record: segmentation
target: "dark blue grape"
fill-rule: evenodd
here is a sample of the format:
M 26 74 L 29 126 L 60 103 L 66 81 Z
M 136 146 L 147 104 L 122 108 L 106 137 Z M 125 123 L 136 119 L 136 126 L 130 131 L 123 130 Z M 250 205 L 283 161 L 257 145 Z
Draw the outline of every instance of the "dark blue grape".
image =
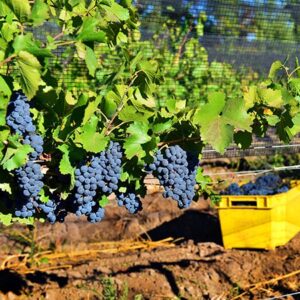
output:
M 11 128 L 14 132 L 24 136 L 28 134 L 36 132 L 36 128 L 33 124 L 30 112 L 30 107 L 27 100 L 26 96 L 22 93 L 21 92 L 17 92 L 15 93 L 14 93 L 8 106 L 8 111 L 7 115 L 6 120 L 7 125 L 11 127 Z
M 142 209 L 142 204 L 139 197 L 134 193 L 119 193 L 121 194 L 117 194 L 117 201 L 119 206 L 125 206 L 125 207 L 131 214 L 135 214 L 136 213 Z
M 196 175 L 196 169 L 199 162 L 197 158 L 193 160 L 190 159 L 191 156 L 186 153 L 179 145 L 168 147 L 164 152 L 158 150 L 154 157 L 154 162 L 147 168 L 149 172 L 154 174 L 158 178 L 160 183 L 164 188 L 163 197 L 167 198 L 169 197 L 177 201 L 178 207 L 183 208 L 189 207 L 195 195 Z
M 110 194 L 118 189 L 118 183 L 121 172 L 121 162 L 122 154 L 120 145 L 117 143 L 111 142 L 107 150 L 103 151 L 97 155 L 94 156 L 83 165 L 75 170 L 75 186 L 73 203 L 75 215 L 79 216 L 86 215 L 89 221 L 94 223 L 99 221 L 103 218 L 104 212 L 103 208 L 100 207 L 94 199 L 97 195 L 97 193 L 109 195 Z
M 96 210 L 91 212 L 88 216 L 88 221 L 92 223 L 96 223 L 101 221 L 104 217 L 105 213 L 105 210 L 101 207 L 99 206 Z
M 34 160 L 38 158 L 43 152 L 43 139 L 40 135 L 33 133 L 31 133 L 26 136 L 23 143 L 26 144 L 30 145 L 34 150 L 34 152 L 30 153 L 30 159 Z
M 268 175 L 261 176 L 257 178 L 258 179 L 254 182 L 255 183 L 251 182 L 245 184 L 240 187 L 235 183 L 232 184 L 224 190 L 221 194 L 230 195 L 273 195 L 279 193 L 287 192 L 290 188 L 286 185 L 282 185 L 282 181 L 280 177 L 278 175 L 272 174 L 266 174 Z

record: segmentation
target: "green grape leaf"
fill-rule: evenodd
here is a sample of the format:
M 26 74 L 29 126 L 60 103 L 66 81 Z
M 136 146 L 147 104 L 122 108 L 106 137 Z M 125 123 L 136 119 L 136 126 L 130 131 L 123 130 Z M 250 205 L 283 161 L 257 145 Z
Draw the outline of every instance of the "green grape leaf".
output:
M 240 148 L 245 149 L 249 148 L 251 146 L 252 140 L 252 134 L 251 132 L 243 131 L 239 131 L 234 134 L 234 141 Z
M 201 128 L 201 136 L 204 142 L 209 143 L 216 150 L 221 153 L 225 152 L 226 147 L 228 147 L 232 141 L 233 137 L 233 126 L 227 124 L 221 116 L 217 116 L 216 118 L 207 123 L 202 125 Z
M 23 50 L 28 52 L 35 56 L 40 57 L 51 57 L 52 55 L 51 51 L 49 49 L 43 48 L 40 47 L 38 42 L 33 40 L 33 38 L 32 33 L 28 33 L 25 35 L 18 35 L 15 39 L 13 43 L 13 47 L 16 53 L 18 53 Z
M 244 96 L 245 108 L 247 110 L 252 107 L 253 107 L 257 100 L 257 87 L 255 86 L 250 86 L 248 90 L 249 91 L 244 92 Z
M 153 81 L 157 73 L 157 62 L 153 61 L 140 61 L 137 65 L 137 69 L 143 72 L 147 77 L 150 81 Z
M 300 113 L 299 113 L 295 115 L 292 120 L 293 124 L 293 127 L 289 130 L 291 130 L 291 133 L 293 136 L 299 133 L 300 133 Z
M 113 97 L 110 97 L 111 94 L 115 92 L 110 91 L 104 98 L 104 99 L 101 106 L 103 112 L 108 118 L 112 117 L 115 112 L 117 108 L 117 105 Z
M 269 125 L 274 126 L 280 121 L 280 118 L 276 115 L 266 115 L 265 117 Z
M 0 213 L 0 223 L 6 226 L 7 226 L 11 225 L 12 221 L 12 214 L 6 214 Z
M 20 167 L 26 163 L 28 154 L 32 152 L 33 150 L 32 146 L 20 144 L 18 148 L 17 149 L 9 147 L 8 148 L 4 157 L 1 162 L 2 166 L 3 164 L 3 169 L 10 171 Z
M 119 190 L 120 193 L 125 193 L 127 190 L 127 188 L 125 187 L 120 187 Z
M 50 197 L 45 194 L 45 190 L 43 189 L 42 188 L 39 194 L 39 197 L 41 202 L 46 203 L 50 200 Z
M 156 133 L 160 133 L 164 132 L 168 130 L 172 127 L 173 123 L 172 120 L 168 120 L 164 122 L 160 122 L 153 125 L 153 132 Z
M 0 15 L 2 16 L 6 16 L 10 14 L 11 14 L 11 10 L 7 5 L 6 3 L 5 5 L 5 1 L 0 1 Z
M 4 23 L 2 27 L 0 33 L 1 31 L 1 37 L 8 42 L 12 41 L 14 38 L 14 36 L 17 32 L 18 34 L 18 24 L 15 22 L 11 24 L 9 23 Z M 1 47 L 4 50 L 6 48 L 5 44 Z
M 22 22 L 27 21 L 31 13 L 31 9 L 30 5 L 29 0 L 4 0 L 7 5 L 12 11 L 21 23 Z
M 221 113 L 225 105 L 225 94 L 221 92 L 212 92 L 208 94 L 208 103 L 205 104 L 196 111 L 193 119 L 193 123 L 197 125 L 204 126 L 209 123 L 215 120 L 217 116 Z
M 103 208 L 107 205 L 109 204 L 109 200 L 107 196 L 103 195 L 101 198 L 101 200 L 99 200 L 99 205 Z
M 98 108 L 98 106 L 102 99 L 101 96 L 99 96 L 93 101 L 89 101 L 88 104 L 85 109 L 84 113 L 84 117 L 82 123 L 82 124 L 86 124 L 91 118 L 94 115 Z
M 90 47 L 86 47 L 86 51 L 85 60 L 87 67 L 89 71 L 89 76 L 90 74 L 93 78 L 95 76 L 95 72 L 97 68 L 98 64 L 97 58 L 94 52 Z
M 13 217 L 12 219 L 12 223 L 18 222 L 18 223 L 26 225 L 33 225 L 35 223 L 35 219 L 34 217 L 24 218 L 19 218 Z M 41 221 L 41 222 L 45 220 L 41 218 L 38 220 Z
M 148 134 L 149 127 L 147 123 L 141 122 L 133 122 L 127 129 L 127 134 L 131 134 L 130 135 L 125 141 L 124 145 L 125 153 L 128 159 L 130 159 L 134 157 L 134 156 L 138 156 L 140 158 L 144 157 L 146 152 L 142 149 L 142 145 L 145 144 L 151 140 L 151 138 Z
M 33 21 L 34 25 L 41 25 L 49 18 L 48 5 L 43 1 L 45 0 L 35 0 L 32 9 L 31 17 Z
M 77 40 L 79 40 L 83 42 L 98 42 L 100 43 L 105 42 L 106 36 L 104 31 L 98 30 L 96 28 L 99 23 L 99 19 L 91 17 L 86 17 L 83 21 L 83 23 L 80 31 L 77 37 Z
M 138 110 L 143 112 L 147 112 L 147 110 L 145 110 L 146 107 L 152 109 L 156 106 L 154 98 L 150 97 L 149 97 L 146 99 L 143 97 L 141 93 L 139 88 L 136 88 L 134 92 L 134 97 L 131 97 L 130 98 L 133 104 Z M 178 103 L 182 102 L 180 101 L 176 102 Z M 130 95 L 131 96 L 131 92 Z
M 146 116 L 143 114 L 138 112 L 134 106 L 130 105 L 126 105 L 120 112 L 118 116 L 119 120 L 126 122 L 133 121 L 138 121 L 142 122 L 146 120 L 147 120 L 147 116 Z
M 112 22 L 125 21 L 129 19 L 129 12 L 128 10 L 117 3 L 116 2 L 112 2 L 111 1 L 110 6 L 106 5 L 102 5 L 102 7 L 105 11 L 106 12 L 105 19 L 110 22 Z
M 0 190 L 3 190 L 1 191 L 6 192 L 10 194 L 12 193 L 10 184 L 8 183 L 0 183 Z
M 9 86 L 4 77 L 0 75 L 0 89 L 1 93 L 2 93 L 7 96 L 10 97 L 12 93 L 10 86 Z M 6 105 L 3 104 L 1 100 L 0 102 L 0 108 L 4 108 Z
M 78 100 L 79 99 L 77 99 L 73 96 L 72 92 L 68 90 L 67 92 L 66 90 L 65 99 L 65 100 L 67 104 L 72 106 L 76 104 Z
M 59 170 L 61 174 L 66 175 L 70 175 L 71 177 L 71 186 L 72 184 L 72 187 L 75 182 L 74 168 L 71 164 L 69 155 L 70 151 L 68 145 L 64 144 L 57 147 L 63 154 L 59 164 Z
M 266 105 L 271 106 L 277 108 L 279 108 L 284 104 L 282 96 L 281 90 L 274 90 L 270 88 L 266 88 L 264 89 L 260 89 L 259 88 L 258 93 L 262 100 Z
M 223 119 L 227 122 L 227 124 L 234 126 L 237 129 L 249 131 L 251 131 L 252 118 L 250 114 L 248 114 L 246 109 L 245 108 L 245 104 L 243 100 L 241 99 L 228 99 L 225 106 L 223 112 L 222 110 L 222 115 Z
M 122 171 L 122 172 L 120 176 L 120 181 L 125 182 L 129 177 L 129 173 L 123 170 Z
M 280 122 L 276 124 L 276 132 L 281 141 L 283 141 L 285 143 L 289 143 L 291 140 L 293 136 L 291 129 L 292 128 L 290 128 L 284 124 L 286 122 Z
M 78 129 L 75 135 L 75 138 L 74 142 L 81 145 L 85 150 L 89 152 L 98 153 L 102 151 L 106 148 L 109 139 L 102 131 L 101 133 L 97 132 L 98 118 L 94 115 L 86 124 Z
M 6 125 L 6 121 L 7 107 L 8 104 L 10 99 L 11 93 L 10 87 L 7 84 L 4 78 L 0 75 L 0 126 L 2 126 Z
M 268 77 L 273 80 L 275 79 L 277 72 L 281 69 L 282 65 L 281 61 L 277 60 L 278 61 L 273 62 L 270 69 Z
M 127 43 L 128 40 L 127 35 L 126 36 L 123 32 L 119 32 L 117 36 L 117 44 L 120 45 Z
M 20 78 L 20 83 L 23 91 L 30 100 L 36 93 L 38 89 L 40 82 L 41 77 L 40 70 L 41 66 L 39 62 L 36 57 L 29 53 L 25 51 L 20 51 L 20 52 L 17 57 L 17 64 L 19 68 Z
M 288 83 L 291 90 L 298 95 L 300 95 L 300 78 L 293 78 L 291 79 L 290 79 Z

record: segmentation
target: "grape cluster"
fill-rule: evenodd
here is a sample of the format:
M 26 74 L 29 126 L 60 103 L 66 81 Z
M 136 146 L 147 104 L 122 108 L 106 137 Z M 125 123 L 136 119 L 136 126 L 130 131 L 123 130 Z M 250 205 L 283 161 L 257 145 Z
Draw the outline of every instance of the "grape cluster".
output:
M 29 156 L 29 161 L 23 166 L 14 171 L 18 186 L 20 195 L 18 197 L 15 209 L 15 215 L 18 217 L 26 218 L 34 216 L 35 213 L 40 204 L 39 198 L 39 194 L 44 185 L 42 180 L 43 176 L 40 165 L 34 162 L 43 151 L 43 139 L 35 132 L 36 128 L 33 123 L 30 113 L 30 107 L 24 94 L 18 92 L 13 95 L 8 107 L 7 117 L 6 120 L 11 129 L 22 136 L 24 144 L 29 144 L 34 150 Z
M 36 209 L 39 205 L 39 194 L 44 185 L 42 181 L 43 177 L 40 166 L 38 164 L 31 161 L 29 161 L 23 166 L 15 170 L 15 174 L 20 192 L 20 196 L 18 198 L 15 212 L 15 216 L 24 218 L 31 217 L 36 213 Z
M 105 211 L 102 207 L 98 206 L 98 207 L 95 208 L 97 209 L 93 209 L 93 210 L 88 216 L 88 221 L 92 223 L 96 223 L 101 221 L 104 217 Z
M 43 150 L 43 140 L 41 136 L 35 133 L 29 133 L 24 139 L 23 143 L 26 144 L 30 145 L 34 150 L 30 155 L 29 157 L 31 160 L 35 160 L 42 154 Z
M 52 195 L 52 199 L 44 203 L 39 203 L 39 210 L 45 214 L 48 221 L 52 224 L 53 224 L 58 221 L 59 222 L 64 222 L 65 218 L 68 213 L 69 209 L 69 202 L 65 200 L 63 201 L 57 196 L 59 195 Z
M 33 124 L 32 119 L 30 113 L 30 107 L 24 94 L 19 92 L 15 92 L 8 106 L 8 112 L 6 120 L 8 126 L 9 126 L 17 133 L 23 136 L 30 133 L 34 133 L 36 131 L 36 127 Z
M 177 146 L 172 146 L 166 149 L 164 153 L 159 150 L 156 154 L 154 158 L 154 162 L 148 166 L 151 172 L 158 178 L 160 183 L 164 188 L 163 196 L 166 198 L 168 197 L 172 198 L 176 200 L 179 208 L 185 208 L 189 207 L 195 195 L 196 175 L 196 168 L 198 164 L 198 160 L 194 161 L 194 163 L 190 162 L 187 154 L 180 146 L 176 145 Z
M 118 189 L 118 183 L 121 172 L 121 162 L 122 154 L 120 144 L 113 142 L 111 142 L 107 150 L 103 151 L 98 156 L 93 156 L 89 162 L 87 162 L 75 170 L 75 190 L 73 203 L 75 208 L 75 213 L 77 216 L 86 215 L 89 221 L 94 223 L 100 221 L 104 215 L 104 209 L 100 207 L 94 199 L 98 193 L 106 195 L 110 194 Z
M 92 211 L 93 206 L 97 203 L 93 200 L 96 196 L 97 184 L 95 176 L 96 174 L 96 169 L 86 164 L 81 166 L 75 170 L 75 184 L 76 190 L 74 195 L 75 199 L 76 208 L 76 212 L 75 212 L 77 216 L 85 215 L 89 215 Z
M 118 143 L 111 142 L 108 149 L 106 151 L 102 151 L 98 157 L 95 157 L 91 164 L 96 170 L 96 175 L 95 177 L 97 181 L 97 185 L 104 194 L 110 194 L 118 189 L 118 183 L 121 173 L 121 165 L 122 153 L 120 144 Z
M 46 216 L 48 221 L 52 224 L 54 224 L 56 221 L 56 212 L 57 206 L 55 202 L 51 200 L 49 200 L 45 203 L 41 203 L 39 206 L 39 207 L 41 210 Z
M 241 186 L 235 183 L 233 183 L 226 188 L 221 194 L 228 195 L 272 195 L 280 193 L 286 192 L 290 189 L 287 185 L 283 184 L 281 178 L 277 175 L 273 174 L 269 174 L 257 178 L 256 182 L 249 182 Z
M 135 214 L 136 213 L 142 209 L 142 204 L 139 197 L 136 194 L 132 193 L 121 193 L 117 195 L 117 200 L 118 204 L 120 207 L 125 206 L 125 207 L 131 214 Z

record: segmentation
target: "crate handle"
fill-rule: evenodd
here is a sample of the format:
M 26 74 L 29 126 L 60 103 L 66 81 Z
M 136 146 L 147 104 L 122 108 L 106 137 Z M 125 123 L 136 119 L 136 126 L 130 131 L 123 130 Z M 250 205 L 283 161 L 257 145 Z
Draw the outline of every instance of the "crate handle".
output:
M 231 204 L 232 207 L 241 206 L 246 207 L 244 206 L 257 207 L 257 201 L 255 200 L 248 201 L 240 200 L 233 200 L 232 199 Z

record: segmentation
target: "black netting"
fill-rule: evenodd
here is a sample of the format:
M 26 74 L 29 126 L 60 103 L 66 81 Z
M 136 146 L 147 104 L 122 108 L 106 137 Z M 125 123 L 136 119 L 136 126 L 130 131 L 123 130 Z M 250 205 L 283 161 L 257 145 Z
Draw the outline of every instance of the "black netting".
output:
M 159 30 L 168 17 L 182 23 L 188 18 L 193 20 L 196 25 L 201 14 L 205 17 L 204 26 L 204 34 L 198 41 L 207 49 L 210 62 L 215 60 L 232 64 L 236 67 L 242 67 L 247 66 L 264 75 L 268 70 L 272 62 L 277 59 L 283 60 L 289 55 L 292 59 L 298 54 L 300 37 L 299 33 L 300 27 L 300 1 L 261 0 L 193 0 L 195 1 L 157 0 L 153 1 L 137 0 L 136 4 L 142 17 L 142 27 L 143 37 L 147 39 L 152 36 L 154 32 Z
M 169 63 L 169 70 L 169 81 L 164 82 L 166 96 L 174 92 L 176 97 L 181 99 L 193 93 L 195 88 L 195 93 L 201 94 L 201 88 L 215 90 L 225 82 L 226 89 L 234 91 L 242 87 L 228 81 L 232 75 L 244 70 L 245 75 L 251 70 L 258 73 L 257 77 L 266 75 L 272 62 L 278 59 L 282 61 L 289 57 L 291 65 L 299 52 L 300 42 L 300 0 L 189 0 L 134 0 L 135 4 L 141 17 L 141 40 L 139 46 L 150 59 L 153 55 L 153 47 L 163 47 L 160 45 L 167 45 L 171 56 L 179 53 L 179 59 L 184 56 L 190 65 L 195 64 L 190 82 L 186 82 L 181 73 L 176 71 L 176 64 Z M 88 72 L 84 61 L 80 60 L 70 63 L 68 53 L 77 50 L 73 47 L 59 49 L 55 52 L 57 59 L 51 60 L 53 64 L 60 65 L 63 71 L 65 84 L 69 87 L 80 87 L 91 83 L 93 79 L 87 76 Z M 242 151 L 236 147 L 231 147 L 224 155 L 228 156 L 266 155 L 275 151 L 298 152 L 298 146 L 290 147 L 281 147 L 281 143 L 273 135 L 272 139 L 256 141 L 250 150 Z M 48 22 L 40 30 L 33 32 L 41 41 L 45 40 L 46 32 L 54 36 L 60 32 L 60 28 Z M 220 156 L 213 149 L 207 148 L 204 154 L 207 158 Z M 203 78 L 210 62 L 210 81 Z M 198 44 L 192 47 L 186 45 L 192 38 Z M 183 33 L 176 36 L 172 31 L 176 27 Z M 113 64 L 114 56 L 109 56 L 109 63 Z M 103 52 L 100 48 L 96 54 L 101 56 Z M 188 85 L 187 91 L 182 91 L 182 87 Z M 189 54 L 190 49 L 195 52 Z M 165 61 L 169 57 L 163 57 Z M 225 67 L 222 63 L 228 63 Z M 170 76 L 174 72 L 174 78 Z M 137 49 L 132 49 L 133 53 Z

